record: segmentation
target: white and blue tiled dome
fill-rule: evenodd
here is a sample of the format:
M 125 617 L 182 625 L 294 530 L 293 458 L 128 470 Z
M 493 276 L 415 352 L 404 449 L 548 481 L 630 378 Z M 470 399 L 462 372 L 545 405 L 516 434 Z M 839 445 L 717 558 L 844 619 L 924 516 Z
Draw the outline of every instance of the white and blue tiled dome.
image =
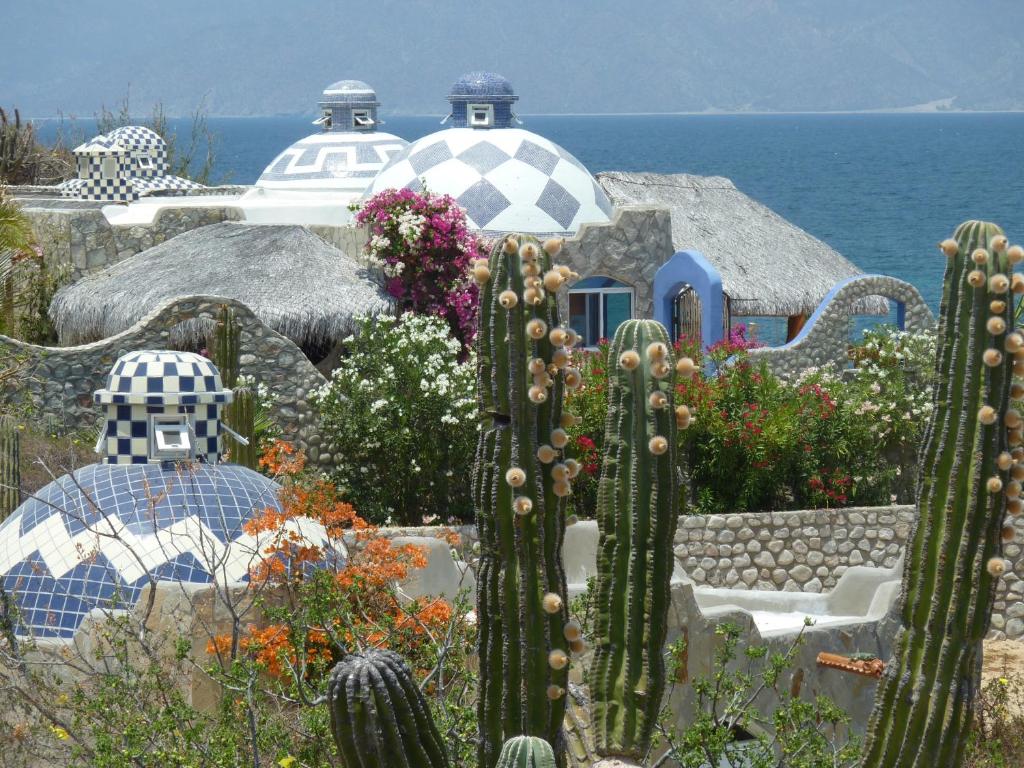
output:
M 105 437 L 96 448 L 106 445 L 105 458 L 50 483 L 23 503 L 0 527 L 0 582 L 17 606 L 17 633 L 24 636 L 70 638 L 93 609 L 132 608 L 150 580 L 197 583 L 246 581 L 252 569 L 260 563 L 274 531 L 253 536 L 245 531 L 245 523 L 268 508 L 280 511 L 279 484 L 241 465 L 219 464 L 220 409 L 232 393 L 223 389 L 219 372 L 209 360 L 190 353 L 151 351 L 122 355 L 95 400 L 106 408 Z M 289 521 L 287 527 L 311 547 L 330 544 L 323 524 L 303 518 Z M 344 559 L 344 550 L 331 556 Z
M 186 431 L 184 439 L 189 443 L 188 457 L 214 464 L 220 458 L 220 408 L 232 400 L 233 393 L 223 387 L 219 371 L 209 359 L 193 353 L 172 351 L 138 351 L 125 354 L 117 360 L 107 379 L 106 387 L 94 393 L 94 403 L 107 407 L 101 446 L 105 446 L 105 462 L 113 464 L 145 464 L 161 458 L 161 454 L 154 451 L 154 442 L 160 427 L 179 423 Z
M 609 221 L 613 205 L 585 167 L 564 148 L 532 132 L 513 127 L 512 103 L 516 98 L 507 80 L 496 75 L 477 73 L 458 79 L 450 95 L 454 127 L 425 136 L 406 147 L 377 175 L 364 197 L 392 188 L 421 189 L 424 185 L 432 192 L 452 195 L 466 211 L 469 226 L 486 234 L 513 231 L 541 235 L 574 235 L 583 223 Z
M 278 190 L 316 190 L 345 192 L 352 197 L 360 195 L 390 158 L 407 146 L 408 142 L 391 134 L 377 131 L 379 102 L 373 89 L 361 80 L 343 80 L 327 86 L 319 103 L 321 115 L 315 122 L 322 131 L 299 140 L 279 154 L 264 170 L 256 184 L 258 188 Z
M 277 484 L 252 470 L 231 464 L 213 465 L 195 463 L 168 467 L 160 464 L 132 465 L 92 464 L 55 480 L 23 504 L 0 526 L 0 577 L 8 594 L 13 595 L 19 610 L 18 635 L 71 638 L 90 610 L 133 607 L 149 578 L 196 583 L 212 582 L 211 572 L 227 582 L 244 581 L 261 556 L 259 542 L 243 530 L 243 524 L 265 508 L 279 509 Z

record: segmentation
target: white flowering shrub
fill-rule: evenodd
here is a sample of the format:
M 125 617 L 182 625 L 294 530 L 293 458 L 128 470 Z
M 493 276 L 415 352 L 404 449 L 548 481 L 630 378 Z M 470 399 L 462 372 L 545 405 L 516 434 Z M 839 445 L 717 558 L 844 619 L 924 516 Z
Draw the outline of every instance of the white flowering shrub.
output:
M 477 411 L 474 359 L 468 357 L 442 317 L 404 313 L 400 318 L 382 317 L 360 320 L 358 332 L 345 340 L 347 353 L 326 385 L 312 395 L 319 409 L 324 442 L 333 446 L 338 464 L 334 478 L 362 517 L 372 522 L 408 525 L 468 520 L 473 516 L 470 479 L 477 434 Z

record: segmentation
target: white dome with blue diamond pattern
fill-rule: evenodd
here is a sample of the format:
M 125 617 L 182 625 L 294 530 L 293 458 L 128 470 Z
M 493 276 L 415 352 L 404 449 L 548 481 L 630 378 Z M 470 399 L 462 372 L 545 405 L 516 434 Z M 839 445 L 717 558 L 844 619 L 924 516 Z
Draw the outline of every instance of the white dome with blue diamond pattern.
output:
M 367 197 L 389 188 L 421 189 L 424 184 L 431 192 L 450 194 L 466 210 L 469 226 L 487 233 L 513 231 L 541 235 L 574 235 L 583 223 L 609 221 L 612 210 L 611 203 L 582 163 L 560 146 L 534 133 L 518 128 L 496 128 L 485 130 L 466 128 L 450 128 L 429 135 L 414 142 L 393 158 L 376 177 L 366 193 Z
M 243 530 L 243 524 L 267 508 L 279 509 L 277 483 L 240 465 L 193 464 L 175 466 L 94 464 L 53 481 L 26 501 L 0 527 L 0 579 L 18 606 L 18 635 L 71 638 L 91 609 L 132 608 L 152 574 L 156 579 L 198 583 L 212 582 L 211 572 L 226 582 L 244 581 L 262 556 L 258 540 Z M 303 530 L 304 535 L 322 544 L 326 533 L 321 525 L 318 530 Z

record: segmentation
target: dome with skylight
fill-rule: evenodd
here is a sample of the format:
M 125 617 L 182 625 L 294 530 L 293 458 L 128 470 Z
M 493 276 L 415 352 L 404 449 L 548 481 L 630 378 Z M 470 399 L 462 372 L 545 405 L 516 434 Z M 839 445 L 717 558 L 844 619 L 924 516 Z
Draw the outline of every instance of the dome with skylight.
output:
M 514 231 L 538 235 L 573 236 L 584 223 L 609 221 L 612 211 L 611 203 L 583 164 L 565 149 L 538 134 L 514 126 L 519 122 L 511 108 L 517 97 L 506 79 L 490 73 L 473 73 L 460 78 L 450 89 L 451 112 L 448 117 L 453 126 L 421 138 L 406 147 L 378 174 L 364 196 L 368 197 L 388 188 L 421 189 L 424 185 L 432 192 L 452 195 L 466 211 L 469 225 L 485 234 Z

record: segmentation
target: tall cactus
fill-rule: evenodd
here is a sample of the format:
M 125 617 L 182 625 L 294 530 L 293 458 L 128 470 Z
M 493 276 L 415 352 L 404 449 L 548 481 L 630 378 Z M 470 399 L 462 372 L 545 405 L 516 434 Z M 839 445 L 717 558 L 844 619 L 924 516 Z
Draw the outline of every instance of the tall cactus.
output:
M 20 435 L 16 425 L 10 419 L 2 418 L 0 422 L 0 521 L 5 520 L 21 503 L 20 489 Z
M 1005 513 L 1021 514 L 1020 480 L 1024 472 L 1020 414 L 1009 408 L 1009 396 L 1022 397 L 1024 390 L 1011 383 L 1012 373 L 1024 374 L 1024 337 L 1013 331 L 1013 303 L 1009 292 L 1024 292 L 1024 281 L 1010 271 L 1024 255 L 1020 246 L 1009 247 L 1001 229 L 993 224 L 971 221 L 958 226 L 953 238 L 940 244 L 947 258 L 940 314 L 936 393 L 921 463 L 917 520 L 907 550 L 900 609 L 902 625 L 894 645 L 894 655 L 879 686 L 869 725 L 863 763 L 864 768 L 935 768 L 962 764 L 979 676 L 983 639 L 987 633 L 997 580 L 1006 567 L 1000 553 Z
M 247 387 L 242 387 L 235 390 L 233 401 L 227 406 L 228 416 L 228 422 L 231 428 L 247 440 L 248 444 L 243 444 L 229 435 L 225 436 L 232 462 L 250 469 L 258 470 L 258 448 L 255 433 L 255 422 L 256 398 L 252 390 Z
M 485 422 L 478 446 L 473 482 L 481 549 L 477 592 L 480 670 L 478 755 L 480 768 L 494 768 L 505 740 L 516 735 L 540 736 L 551 744 L 563 764 L 562 724 L 565 712 L 570 641 L 579 642 L 579 626 L 569 620 L 566 603 L 566 584 L 561 554 L 565 525 L 565 502 L 580 466 L 561 455 L 569 440 L 564 428 L 574 418 L 562 412 L 563 388 L 579 385 L 579 371 L 566 367 L 575 333 L 559 326 L 555 294 L 571 273 L 566 267 L 552 268 L 551 257 L 561 248 L 561 240 L 549 240 L 542 246 L 533 238 L 511 236 L 495 245 L 488 263 L 478 261 L 473 271 L 481 287 L 479 332 L 477 338 L 479 399 Z
M 540 738 L 531 736 L 516 736 L 505 742 L 498 760 L 497 768 L 555 768 L 556 762 L 552 748 L 547 742 Z
M 240 371 L 240 354 L 241 342 L 240 324 L 231 305 L 223 304 L 220 309 L 218 318 L 216 322 L 211 358 L 218 368 L 224 386 L 229 389 L 235 389 Z
M 408 667 L 399 655 L 389 650 L 371 650 L 344 657 L 332 670 L 328 688 L 328 701 L 332 734 L 345 768 L 449 768 L 450 763 L 441 737 L 433 721 L 425 700 L 412 678 Z
M 680 486 L 676 466 L 677 416 L 674 407 L 675 357 L 665 328 L 653 320 L 631 320 L 619 325 L 609 352 L 606 426 L 602 472 L 598 487 L 597 518 L 600 531 L 596 593 L 595 655 L 589 674 L 596 751 L 603 756 L 620 756 L 641 760 L 648 752 L 666 681 L 663 651 L 667 631 L 674 539 L 678 518 Z
M 216 325 L 212 349 L 212 358 L 219 369 L 224 387 L 235 390 L 234 399 L 224 408 L 224 422 L 249 442 L 247 446 L 228 434 L 224 436 L 225 447 L 231 462 L 256 470 L 258 466 L 258 453 L 255 436 L 256 400 L 254 392 L 249 387 L 239 387 L 241 347 L 241 326 L 232 307 L 226 304 L 221 307 Z

